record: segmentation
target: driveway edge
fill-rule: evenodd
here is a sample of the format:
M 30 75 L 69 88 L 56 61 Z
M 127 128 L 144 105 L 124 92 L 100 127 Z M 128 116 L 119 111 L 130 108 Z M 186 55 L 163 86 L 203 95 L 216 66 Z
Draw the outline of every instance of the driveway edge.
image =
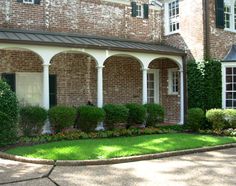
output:
M 232 144 L 228 144 L 210 147 L 197 148 L 193 149 L 183 150 L 168 152 L 151 154 L 132 156 L 128 157 L 114 158 L 103 160 L 56 160 L 58 161 L 41 159 L 28 158 L 9 154 L 2 152 L 0 152 L 0 158 L 17 161 L 22 162 L 40 164 L 50 165 L 63 166 L 78 166 L 97 165 L 101 165 L 114 164 L 131 162 L 145 160 L 149 160 L 153 159 L 164 158 L 174 156 L 184 155 L 198 153 L 216 150 L 218 150 L 236 147 L 236 143 L 230 143 Z

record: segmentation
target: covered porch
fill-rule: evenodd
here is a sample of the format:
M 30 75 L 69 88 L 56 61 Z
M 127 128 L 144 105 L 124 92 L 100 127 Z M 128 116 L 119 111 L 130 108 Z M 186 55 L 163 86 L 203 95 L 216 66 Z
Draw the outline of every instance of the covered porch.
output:
M 21 102 L 40 105 L 47 109 L 57 104 L 63 104 L 73 106 L 84 104 L 90 101 L 100 107 L 108 103 L 129 103 L 133 102 L 145 104 L 148 103 L 160 103 L 165 109 L 166 115 L 165 122 L 183 124 L 184 120 L 184 105 L 185 100 L 184 89 L 185 85 L 184 80 L 184 60 L 185 52 L 171 47 L 160 45 L 123 40 L 92 37 L 69 34 L 4 30 L 0 30 L 0 70 L 1 76 L 10 79 L 15 79 L 10 83 Z

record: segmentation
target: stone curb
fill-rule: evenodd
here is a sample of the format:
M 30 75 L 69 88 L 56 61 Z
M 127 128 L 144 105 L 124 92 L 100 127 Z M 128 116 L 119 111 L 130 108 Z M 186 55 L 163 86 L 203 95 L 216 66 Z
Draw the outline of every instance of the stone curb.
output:
M 0 158 L 12 160 L 22 162 L 40 164 L 50 165 L 63 166 L 80 166 L 97 165 L 101 165 L 114 164 L 131 162 L 144 160 L 148 160 L 162 158 L 170 157 L 175 156 L 191 154 L 204 152 L 223 149 L 236 147 L 236 143 L 230 143 L 232 144 L 228 144 L 210 147 L 197 148 L 193 149 L 176 151 L 160 153 L 143 155 L 134 156 L 118 158 L 113 158 L 105 160 L 56 160 L 58 161 L 51 160 L 39 159 L 20 157 L 22 156 L 11 155 L 6 153 L 0 152 Z

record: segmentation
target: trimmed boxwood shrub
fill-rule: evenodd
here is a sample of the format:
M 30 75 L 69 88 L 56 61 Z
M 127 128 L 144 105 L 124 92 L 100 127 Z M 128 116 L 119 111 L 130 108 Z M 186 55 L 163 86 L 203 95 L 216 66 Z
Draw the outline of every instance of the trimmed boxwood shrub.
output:
M 0 111 L 8 115 L 8 117 L 12 118 L 12 120 L 16 123 L 18 119 L 18 115 L 19 111 L 18 102 L 15 93 L 11 90 L 9 85 L 7 83 L 0 80 Z
M 128 122 L 128 126 L 126 127 L 134 126 L 138 124 L 143 124 L 145 122 L 146 116 L 146 109 L 143 105 L 135 103 L 128 103 L 130 104 L 126 104 L 126 106 L 129 110 Z
M 225 126 L 225 114 L 223 110 L 221 109 L 210 109 L 212 110 L 208 110 L 206 114 L 206 117 L 208 121 L 212 124 L 212 128 L 215 130 L 222 130 Z
M 76 108 L 72 107 L 64 106 L 57 106 L 50 108 L 48 112 L 49 118 L 49 120 L 55 132 L 60 132 L 64 129 L 73 126 L 77 115 L 77 111 Z
M 195 132 L 198 132 L 201 126 L 202 121 L 203 123 L 204 116 L 205 118 L 204 111 L 200 108 L 193 108 L 188 110 L 187 121 L 187 125 L 189 129 Z
M 17 139 L 17 130 L 16 125 L 13 119 L 6 114 L 0 111 L 0 146 L 3 146 L 15 143 Z
M 226 127 L 229 128 L 236 128 L 236 109 L 228 109 L 224 110 L 224 111 L 226 123 Z
M 146 104 L 144 105 L 147 111 L 147 115 L 146 124 L 148 126 L 155 126 L 160 123 L 164 121 L 164 109 L 161 105 L 152 103 L 153 104 Z
M 104 121 L 105 117 L 105 111 L 101 108 L 100 108 L 93 106 L 80 106 L 78 109 L 78 126 L 82 131 L 87 132 L 94 131 L 97 126 L 98 123 Z
M 45 109 L 38 106 L 25 106 L 20 108 L 20 118 L 19 125 L 21 130 L 25 136 L 30 136 L 39 134 L 41 131 L 45 121 L 47 118 L 47 112 Z
M 103 108 L 106 114 L 105 121 L 106 126 L 110 129 L 114 129 L 115 125 L 121 123 L 126 123 L 128 118 L 129 113 L 129 109 L 127 108 L 123 105 L 106 104 Z

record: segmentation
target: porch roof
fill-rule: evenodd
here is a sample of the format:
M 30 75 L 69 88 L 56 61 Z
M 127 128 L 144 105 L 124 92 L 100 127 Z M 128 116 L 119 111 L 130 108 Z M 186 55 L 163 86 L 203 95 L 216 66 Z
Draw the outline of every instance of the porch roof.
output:
M 232 46 L 228 53 L 224 58 L 222 62 L 236 62 L 236 45 L 232 45 Z
M 184 51 L 170 46 L 158 44 L 141 42 L 130 40 L 119 39 L 109 38 L 90 36 L 86 36 L 70 33 L 64 33 L 44 32 L 28 31 L 16 30 L 0 29 L 0 43 L 34 44 L 39 45 L 71 47 L 80 47 L 84 48 L 103 49 L 110 50 L 129 51 L 136 52 L 153 53 L 173 55 L 183 56 L 185 53 Z

